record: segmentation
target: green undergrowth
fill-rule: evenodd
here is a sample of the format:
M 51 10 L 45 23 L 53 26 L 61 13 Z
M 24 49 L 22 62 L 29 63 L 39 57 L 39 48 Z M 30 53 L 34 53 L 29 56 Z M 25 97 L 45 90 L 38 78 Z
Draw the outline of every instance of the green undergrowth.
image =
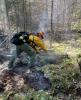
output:
M 74 56 L 78 55 L 81 51 L 81 39 L 79 39 L 75 41 L 71 41 L 66 43 L 65 42 L 59 43 L 54 43 L 53 46 L 54 53 L 59 54 L 68 54 L 70 56 Z M 78 46 L 75 45 L 79 44 L 78 45 Z
M 79 98 L 75 95 L 76 93 L 75 89 L 77 88 L 72 88 L 73 86 L 80 87 L 81 89 L 81 87 L 80 83 L 81 85 L 80 73 L 79 66 L 77 64 L 78 55 L 80 55 L 81 53 L 81 49 L 71 45 L 72 44 L 64 43 L 54 43 L 52 50 L 52 52 L 56 53 L 57 54 L 68 54 L 69 56 L 69 60 L 68 58 L 64 59 L 62 63 L 60 64 L 56 64 L 58 65 L 52 64 L 46 65 L 41 68 L 42 71 L 44 71 L 46 77 L 47 77 L 51 80 L 52 84 L 52 88 L 50 90 L 46 91 L 41 91 L 43 90 L 37 91 L 36 91 L 28 86 L 26 85 L 23 87 L 24 88 L 18 91 L 15 91 L 15 93 L 13 97 L 13 100 L 81 100 L 76 98 Z M 4 93 L 1 97 L 0 95 L 0 100 L 7 100 L 7 98 L 9 95 L 9 93 Z M 77 39 L 77 43 L 81 43 L 81 42 L 80 38 L 78 41 Z
M 67 97 L 67 99 L 65 100 L 69 100 L 68 98 L 73 98 L 71 97 L 73 96 L 69 97 L 68 93 L 69 95 L 68 91 L 69 87 L 73 85 L 73 84 L 78 82 L 79 84 L 81 81 L 80 79 L 79 81 L 79 68 L 74 66 L 73 62 L 71 62 L 73 61 L 69 59 L 68 61 L 66 58 L 66 60 L 61 63 L 62 64 L 56 65 L 47 65 L 41 68 L 43 69 L 40 70 L 44 71 L 46 77 L 47 77 L 51 80 L 52 84 L 52 88 L 48 91 L 44 91 L 40 90 L 41 91 L 36 91 L 28 86 L 27 85 L 23 87 L 23 89 L 18 92 L 15 92 L 13 99 L 14 100 L 64 100 L 59 98 L 65 98 Z M 4 98 L 8 97 L 9 93 L 8 92 L 5 96 L 4 94 Z M 70 93 L 71 95 L 73 94 L 71 93 Z M 5 98 L 4 100 L 6 100 Z M 61 89 L 58 89 L 59 88 Z

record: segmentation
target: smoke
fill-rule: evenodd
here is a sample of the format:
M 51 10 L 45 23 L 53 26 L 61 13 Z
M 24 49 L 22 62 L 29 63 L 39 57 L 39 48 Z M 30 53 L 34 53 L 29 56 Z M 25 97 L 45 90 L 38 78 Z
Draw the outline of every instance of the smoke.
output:
M 47 28 L 49 23 L 48 16 L 46 12 L 43 12 L 40 16 L 39 21 L 38 32 L 42 31 L 46 33 L 47 32 Z

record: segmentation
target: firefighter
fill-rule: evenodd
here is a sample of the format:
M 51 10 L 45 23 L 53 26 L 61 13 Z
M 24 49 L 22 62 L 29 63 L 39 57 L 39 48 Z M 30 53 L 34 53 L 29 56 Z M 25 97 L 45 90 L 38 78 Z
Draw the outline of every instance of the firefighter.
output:
M 43 42 L 42 40 L 44 39 L 44 35 L 45 35 L 44 32 L 38 32 L 38 33 L 30 33 L 31 35 L 34 35 L 34 36 L 36 43 L 34 43 L 33 47 L 37 53 L 40 53 L 41 50 L 44 50 L 46 52 L 47 50 L 44 49 L 45 47 L 44 44 L 42 44 Z M 41 41 L 39 42 L 39 38 L 40 38 Z M 40 46 L 38 46 L 40 44 Z M 42 47 L 43 45 L 44 47 Z M 37 37 L 39 37 L 37 38 Z M 31 36 L 30 37 L 31 37 Z M 37 44 L 38 43 L 38 44 Z M 42 47 L 42 48 L 41 47 Z
M 11 40 L 12 43 L 16 45 L 16 50 L 13 51 L 12 57 L 9 64 L 9 68 L 12 68 L 15 60 L 21 53 L 22 51 L 23 53 L 23 51 L 27 53 L 27 55 L 31 56 L 30 57 L 30 62 L 28 66 L 30 67 L 34 66 L 36 54 L 38 52 L 37 48 L 40 48 L 46 52 L 47 52 L 46 48 L 43 42 L 40 37 L 35 35 L 29 34 L 26 32 L 20 32 L 16 34 L 15 34 Z
M 42 41 L 44 38 L 45 33 L 43 32 L 36 32 L 38 33 L 34 32 L 33 33 L 29 33 L 30 35 L 34 35 L 35 39 L 36 37 L 35 36 L 39 37 Z M 34 42 L 33 47 L 35 49 L 36 53 L 41 53 L 39 52 L 43 49 L 41 49 L 39 45 L 39 47 L 37 46 L 36 45 Z M 36 41 L 36 43 L 37 43 L 37 42 Z

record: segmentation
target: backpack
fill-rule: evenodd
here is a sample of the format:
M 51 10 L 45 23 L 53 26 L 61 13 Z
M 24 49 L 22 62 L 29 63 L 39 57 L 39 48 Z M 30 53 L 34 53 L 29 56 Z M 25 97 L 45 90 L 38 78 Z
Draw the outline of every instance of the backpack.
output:
M 21 35 L 25 40 L 28 40 L 29 38 L 29 33 L 27 32 L 18 32 L 20 33 L 16 33 L 13 37 L 12 36 L 11 43 L 17 45 L 22 45 L 24 43 L 23 39 L 20 39 Z M 28 41 L 26 41 L 26 42 L 27 42 Z

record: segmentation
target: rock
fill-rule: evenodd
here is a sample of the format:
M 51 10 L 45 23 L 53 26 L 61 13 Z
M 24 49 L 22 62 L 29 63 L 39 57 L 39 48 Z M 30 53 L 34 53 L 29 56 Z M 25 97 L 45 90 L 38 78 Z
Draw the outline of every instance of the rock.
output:
M 36 90 L 49 90 L 50 89 L 52 85 L 50 80 L 43 75 L 45 74 L 41 71 L 33 71 L 33 72 L 24 77 L 26 82 L 28 85 Z

